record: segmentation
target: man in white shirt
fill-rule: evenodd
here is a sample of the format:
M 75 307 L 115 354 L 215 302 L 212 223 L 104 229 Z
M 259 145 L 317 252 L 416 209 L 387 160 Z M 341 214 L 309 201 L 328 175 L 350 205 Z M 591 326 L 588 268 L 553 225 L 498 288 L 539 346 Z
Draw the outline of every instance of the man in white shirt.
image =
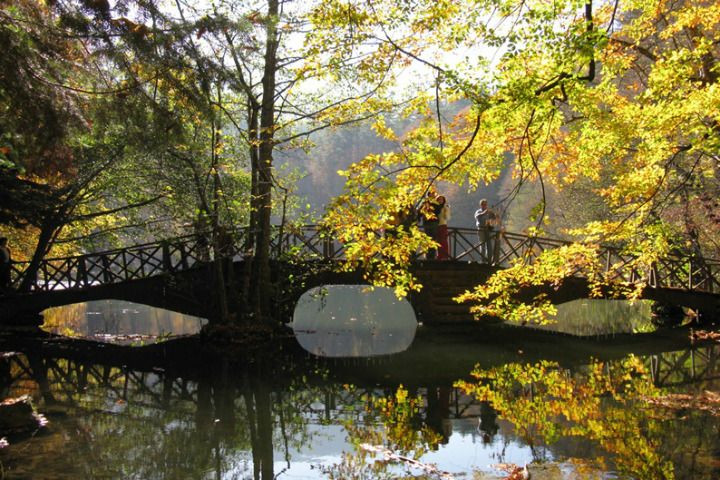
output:
M 493 256 L 494 252 L 493 248 L 494 226 L 496 218 L 496 214 L 488 207 L 488 203 L 486 199 L 482 199 L 479 203 L 479 208 L 475 213 L 476 228 L 478 233 L 479 247 L 483 261 L 490 264 L 494 261 Z

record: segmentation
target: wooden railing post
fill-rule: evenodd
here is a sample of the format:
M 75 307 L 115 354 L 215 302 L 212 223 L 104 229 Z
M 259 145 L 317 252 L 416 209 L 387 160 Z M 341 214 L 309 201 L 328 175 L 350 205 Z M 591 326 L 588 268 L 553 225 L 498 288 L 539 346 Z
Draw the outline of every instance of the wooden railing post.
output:
M 143 258 L 144 254 L 144 249 L 139 249 L 136 255 L 140 262 L 140 265 L 137 271 L 138 273 L 139 271 L 139 278 L 145 278 L 145 262 Z
M 169 244 L 165 241 L 162 245 L 162 262 L 164 269 L 165 273 L 172 272 L 173 269 L 172 264 L 172 260 L 170 255 L 170 251 Z
M 103 283 L 108 284 L 112 283 L 112 278 L 110 274 L 110 262 L 107 256 L 108 255 L 102 255 L 101 260 L 101 262 L 103 266 Z
M 17 266 L 15 262 L 11 262 L 11 280 L 10 284 L 14 289 L 18 288 L 21 282 L 23 276 L 23 272 Z
M 85 259 L 85 256 L 81 256 L 78 260 L 76 286 L 80 288 L 88 286 L 89 282 L 88 281 L 87 271 Z
M 649 276 L 648 282 L 651 287 L 656 288 L 659 286 L 658 283 L 657 267 L 657 263 L 653 262 L 650 267 Z
M 185 244 L 182 243 L 178 245 L 178 249 L 180 253 L 181 259 L 181 265 L 183 270 L 187 270 L 189 268 L 188 263 L 188 258 L 187 252 L 185 248 Z M 223 257 L 227 256 L 227 252 L 223 249 Z
M 694 269 L 692 256 L 691 258 L 690 256 L 688 263 L 689 267 L 688 278 L 688 283 L 687 287 L 689 290 L 693 290 L 693 269 Z
M 709 283 L 708 292 L 710 293 L 714 293 L 715 287 L 715 277 L 713 273 L 713 265 L 708 265 L 708 285 Z
M 522 256 L 529 264 L 532 257 L 532 252 L 534 241 L 534 237 L 527 236 L 527 241 L 524 250 L 522 253 Z
M 450 260 L 456 260 L 457 258 L 456 246 L 457 242 L 456 238 L 456 230 L 448 228 L 448 251 Z
M 323 259 L 325 260 L 329 260 L 331 259 L 332 249 L 332 241 L 330 238 L 323 236 L 322 242 L 323 254 Z
M 500 239 L 500 235 L 501 231 L 499 229 L 495 231 L 490 233 L 494 238 L 491 252 L 489 252 L 491 258 L 488 260 L 488 264 L 493 265 L 498 261 L 499 257 Z
M 128 280 L 130 279 L 130 275 L 128 265 L 126 253 L 126 249 L 123 249 L 122 252 L 123 278 L 122 276 L 123 280 Z

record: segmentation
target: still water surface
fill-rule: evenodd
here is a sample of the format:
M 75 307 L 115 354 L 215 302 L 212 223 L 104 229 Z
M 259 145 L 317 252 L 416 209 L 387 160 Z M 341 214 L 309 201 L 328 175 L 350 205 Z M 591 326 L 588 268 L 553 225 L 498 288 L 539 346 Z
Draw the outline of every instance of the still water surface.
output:
M 49 308 L 42 312 L 44 322 L 41 328 L 48 332 L 71 337 L 92 339 L 98 341 L 111 341 L 115 343 L 145 343 L 168 339 L 175 336 L 190 335 L 198 333 L 207 320 L 202 318 L 131 302 L 119 300 L 97 300 Z
M 292 326 L 299 344 L 308 352 L 325 357 L 367 357 L 392 354 L 404 351 L 410 346 L 414 338 L 417 326 L 417 322 L 413 308 L 406 299 L 398 299 L 392 289 L 379 287 L 371 290 L 354 285 L 329 285 L 310 290 L 300 297 L 294 312 Z
M 603 336 L 624 333 L 638 333 L 655 331 L 655 327 L 651 320 L 651 301 L 639 300 L 632 302 L 618 300 L 580 299 L 562 304 L 557 307 L 558 312 L 554 319 L 554 323 L 540 328 L 552 331 L 556 331 L 581 336 Z
M 95 359 L 34 349 L 0 359 L 3 397 L 28 394 L 49 420 L 48 426 L 33 436 L 9 437 L 10 445 L 0 451 L 4 478 L 63 478 L 212 479 L 418 478 L 505 479 L 503 464 L 527 465 L 533 479 L 711 479 L 720 477 L 720 424 L 712 409 L 685 408 L 676 395 L 720 391 L 720 348 L 707 346 L 646 353 L 652 346 L 635 342 L 625 349 L 606 339 L 602 345 L 537 331 L 538 338 L 517 333 L 483 334 L 455 329 L 454 334 L 414 325 L 396 344 L 411 342 L 403 352 L 358 358 L 354 349 L 342 356 L 338 345 L 322 340 L 333 355 L 323 358 L 292 347 L 265 357 L 215 357 L 191 348 L 186 353 L 193 367 L 170 363 L 123 365 L 100 353 Z M 361 337 L 380 319 L 368 310 L 352 317 Z M 336 299 L 325 298 L 324 307 L 311 309 L 312 318 L 331 317 Z M 396 320 L 405 307 L 382 315 Z M 296 327 L 311 319 L 296 315 Z

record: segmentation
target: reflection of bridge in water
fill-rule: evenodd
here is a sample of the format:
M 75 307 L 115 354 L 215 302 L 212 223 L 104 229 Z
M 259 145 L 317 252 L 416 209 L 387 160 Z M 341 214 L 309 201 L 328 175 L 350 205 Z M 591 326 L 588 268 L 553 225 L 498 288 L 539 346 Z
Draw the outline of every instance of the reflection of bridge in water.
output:
M 0 350 L 22 352 L 0 358 L 0 391 L 5 395 L 30 394 L 36 401 L 36 408 L 50 419 L 47 435 L 27 443 L 49 448 L 56 456 L 43 457 L 42 465 L 64 465 L 62 458 L 73 458 L 67 478 L 127 478 L 121 472 L 139 472 L 136 478 L 152 478 L 160 473 L 169 478 L 207 478 L 211 471 L 216 478 L 228 478 L 222 472 L 243 472 L 242 478 L 253 478 L 253 470 L 267 468 L 259 478 L 274 479 L 284 461 L 292 472 L 291 462 L 303 461 L 296 445 L 303 444 L 315 463 L 320 452 L 340 455 L 340 449 L 353 449 L 347 438 L 355 439 L 390 430 L 382 425 L 396 417 L 382 416 L 381 402 L 394 398 L 400 384 L 411 397 L 421 397 L 419 412 L 407 420 L 413 433 L 425 427 L 454 452 L 454 445 L 469 441 L 491 453 L 508 444 L 527 445 L 524 436 L 490 406 L 452 386 L 456 380 L 466 378 L 476 362 L 486 369 L 519 362 L 533 364 L 542 359 L 553 361 L 559 357 L 556 342 L 527 344 L 525 353 L 520 356 L 511 340 L 506 346 L 514 355 L 504 357 L 495 350 L 484 356 L 496 342 L 488 338 L 483 345 L 446 341 L 442 350 L 429 331 L 420 351 L 375 358 L 323 359 L 308 355 L 288 342 L 279 355 L 260 351 L 254 356 L 239 354 L 224 356 L 200 349 L 195 338 L 138 348 L 92 345 L 88 342 L 57 341 L 51 338 L 36 339 L 0 338 Z M 648 368 L 647 380 L 675 391 L 677 385 L 694 383 L 682 392 L 712 390 L 720 373 L 720 346 L 699 343 L 689 350 L 633 342 L 631 348 Z M 566 377 L 583 383 L 591 357 L 614 363 L 629 354 L 616 349 L 601 357 L 588 352 L 582 359 L 573 356 L 566 362 L 559 362 Z M 18 478 L 56 478 L 55 472 L 33 470 L 24 476 L 16 470 Z M 468 353 L 468 361 L 449 362 Z M 15 452 L 32 450 L 18 443 Z M 572 339 L 582 347 L 588 347 L 586 340 Z M 595 344 L 600 352 L 610 343 Z M 517 389 L 521 397 L 528 394 L 525 389 Z M 30 464 L 19 459 L 15 465 Z
M 8 355 L 3 360 L 3 387 L 17 395 L 26 393 L 43 399 L 44 405 L 84 409 L 101 408 L 118 414 L 128 409 L 140 408 L 154 411 L 171 409 L 191 416 L 217 405 L 218 398 L 228 396 L 240 398 L 253 384 L 244 374 L 219 377 L 198 371 L 180 373 L 158 368 L 134 369 L 114 364 L 100 364 L 78 359 L 43 356 L 31 353 Z M 293 390 L 294 410 L 303 416 L 305 424 L 339 423 L 346 418 L 362 423 L 371 398 L 393 395 L 398 384 L 405 384 L 411 395 L 419 395 L 424 401 L 419 413 L 427 420 L 472 419 L 489 416 L 488 406 L 452 386 L 454 378 L 441 383 L 417 385 L 411 381 L 382 385 L 382 379 L 356 385 L 349 385 L 331 371 L 340 367 L 340 376 L 353 369 L 364 369 L 374 359 L 340 361 L 336 359 L 331 362 L 320 362 L 308 370 L 317 372 L 315 376 L 289 375 L 275 378 L 270 388 L 278 396 Z M 720 379 L 720 345 L 710 345 L 679 351 L 666 352 L 641 357 L 648 370 L 651 380 L 656 386 L 669 388 L 681 385 L 696 384 L 702 389 L 705 383 Z M 297 378 L 303 378 L 304 384 L 297 384 Z
M 226 384 L 221 386 L 211 378 L 196 375 L 180 376 L 160 370 L 152 371 L 133 370 L 122 366 L 97 364 L 85 361 L 63 358 L 28 356 L 17 354 L 5 358 L 9 377 L 4 379 L 5 385 L 13 385 L 13 393 L 40 396 L 46 405 L 56 405 L 77 408 L 101 405 L 111 409 L 121 404 L 124 408 L 138 407 L 155 410 L 179 409 L 193 415 L 202 405 L 203 390 L 229 389 L 240 397 L 244 386 L 241 379 L 225 379 Z M 356 386 L 324 381 L 320 379 L 309 379 L 307 384 L 292 387 L 305 389 L 310 393 L 296 407 L 310 424 L 323 424 L 331 420 L 338 422 L 346 417 L 362 421 L 370 398 L 394 393 L 394 387 Z M 447 397 L 444 402 L 449 408 L 448 414 L 453 418 L 473 417 L 475 401 L 469 396 L 450 386 L 444 386 Z M 278 392 L 288 389 L 293 382 L 291 378 L 272 386 Z M 416 387 L 416 393 L 427 399 L 429 391 L 436 391 L 438 387 Z M 420 410 L 425 415 L 427 403 Z
M 661 387 L 669 387 L 701 382 L 707 382 L 720 379 L 720 369 L 718 363 L 720 359 L 720 347 L 715 346 L 700 348 L 694 348 L 687 350 L 663 353 L 644 357 L 645 363 L 649 370 L 654 384 Z
M 16 287 L 24 284 L 30 292 L 20 295 L 20 301 L 46 306 L 98 298 L 119 298 L 158 306 L 155 299 L 166 294 L 174 282 L 167 280 L 187 274 L 189 285 L 176 292 L 178 297 L 192 297 L 193 285 L 207 279 L 200 274 L 214 258 L 205 238 L 192 235 L 165 241 L 94 253 L 42 260 L 34 278 L 25 278 L 29 263 L 23 262 L 13 264 L 13 283 Z M 412 270 L 427 288 L 412 300 L 417 308 L 428 313 L 426 321 L 439 317 L 462 320 L 469 318 L 467 307 L 455 305 L 451 298 L 484 280 L 497 269 L 507 267 L 517 260 L 531 261 L 543 252 L 571 244 L 560 240 L 500 231 L 495 233 L 493 264 L 489 265 L 482 255 L 475 229 L 451 227 L 449 231 L 450 262 L 415 261 Z M 720 303 L 720 261 L 689 256 L 670 256 L 641 271 L 633 265 L 634 257 L 623 253 L 617 248 L 602 246 L 596 251 L 609 278 L 629 283 L 643 281 L 647 283 L 643 297 L 717 313 Z M 320 262 L 328 267 L 316 282 L 355 283 L 362 281 L 360 275 L 329 274 L 333 263 L 344 261 L 345 246 L 315 225 L 276 231 L 271 242 L 271 250 L 277 259 L 289 252 L 302 255 L 308 262 Z M 588 296 L 589 292 L 585 278 L 577 276 L 565 282 L 561 288 L 548 291 L 557 303 Z M 238 273 L 244 260 L 242 249 L 248 231 L 241 229 L 226 250 L 226 257 L 234 259 Z M 19 300 L 6 297 L 0 301 L 5 303 Z M 208 302 L 197 299 L 197 309 Z

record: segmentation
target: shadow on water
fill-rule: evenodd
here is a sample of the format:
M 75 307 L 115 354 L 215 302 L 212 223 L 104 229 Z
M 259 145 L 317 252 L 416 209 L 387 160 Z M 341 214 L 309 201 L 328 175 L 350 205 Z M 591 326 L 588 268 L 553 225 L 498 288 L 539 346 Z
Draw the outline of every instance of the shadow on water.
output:
M 504 479 L 509 464 L 527 465 L 534 479 L 547 480 L 570 478 L 717 479 L 720 447 L 718 407 L 706 393 L 720 389 L 720 345 L 690 343 L 687 329 L 670 329 L 644 334 L 617 334 L 611 338 L 586 338 L 500 325 L 463 325 L 432 327 L 413 325 L 409 317 L 398 322 L 408 328 L 396 346 L 369 341 L 361 334 L 350 334 L 345 340 L 324 345 L 321 351 L 333 353 L 325 358 L 308 352 L 292 337 L 262 348 L 225 355 L 206 348 L 198 336 L 138 347 L 44 337 L 0 336 L 0 350 L 17 352 L 0 358 L 0 389 L 4 398 L 28 394 L 50 423 L 31 436 L 6 436 L 10 446 L 0 449 L 0 460 L 6 478 L 243 478 L 268 479 L 365 478 L 448 478 Z M 371 305 L 387 310 L 392 302 L 377 300 L 349 309 L 322 294 L 325 304 L 319 311 L 314 304 L 307 318 L 295 317 L 299 329 L 310 329 L 306 322 L 335 317 L 334 328 L 347 329 L 346 321 L 365 330 L 384 318 L 400 316 L 392 309 L 373 316 Z

